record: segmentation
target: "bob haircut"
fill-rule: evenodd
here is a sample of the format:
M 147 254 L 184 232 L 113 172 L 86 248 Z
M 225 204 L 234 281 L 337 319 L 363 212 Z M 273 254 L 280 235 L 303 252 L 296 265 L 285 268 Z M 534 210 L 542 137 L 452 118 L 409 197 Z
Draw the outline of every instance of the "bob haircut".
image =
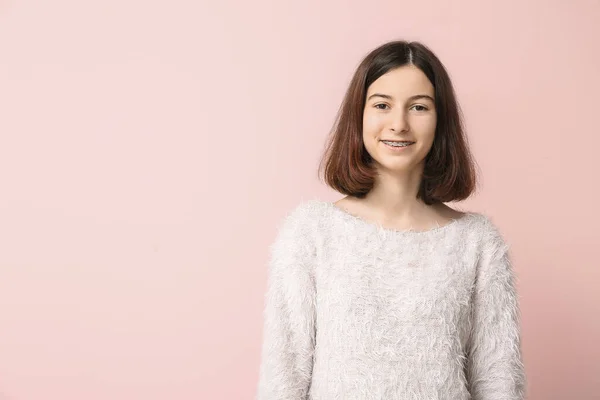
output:
M 449 75 L 441 62 L 429 48 L 419 42 L 393 41 L 377 47 L 364 58 L 355 71 L 340 107 L 319 165 L 318 175 L 323 177 L 326 184 L 341 193 L 363 199 L 373 187 L 377 173 L 371 158 L 364 145 L 362 137 L 363 114 L 366 101 L 366 94 L 370 85 L 381 76 L 393 69 L 407 65 L 412 65 L 420 69 L 427 77 L 434 87 L 437 122 L 432 148 L 425 159 L 425 164 L 417 199 L 421 199 L 428 205 L 436 203 L 463 200 L 467 198 L 476 190 L 477 182 L 476 164 L 470 152 L 462 121 L 461 112 Z

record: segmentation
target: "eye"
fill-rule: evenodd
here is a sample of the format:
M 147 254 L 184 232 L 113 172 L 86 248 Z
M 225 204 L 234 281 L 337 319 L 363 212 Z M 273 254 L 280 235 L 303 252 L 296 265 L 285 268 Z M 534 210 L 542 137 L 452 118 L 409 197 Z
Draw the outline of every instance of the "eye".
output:
M 384 103 L 378 103 L 380 104 L 375 104 L 374 107 L 381 110 L 383 110 L 386 108 L 382 108 L 378 106 L 388 107 L 388 105 Z
M 420 109 L 415 110 L 418 111 L 426 111 L 429 109 L 425 106 L 421 105 L 417 104 L 418 105 L 415 105 L 411 108 L 415 108 L 420 107 Z

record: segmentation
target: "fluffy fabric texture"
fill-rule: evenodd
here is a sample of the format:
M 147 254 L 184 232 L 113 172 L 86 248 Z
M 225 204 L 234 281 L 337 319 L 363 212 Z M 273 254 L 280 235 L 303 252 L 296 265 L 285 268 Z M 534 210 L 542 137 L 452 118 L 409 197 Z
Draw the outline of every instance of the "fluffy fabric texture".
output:
M 350 214 L 331 203 L 314 199 L 303 201 L 288 213 L 279 225 L 276 239 L 270 247 L 268 288 L 265 298 L 263 338 L 257 400 L 519 400 L 525 398 L 526 378 L 522 359 L 518 297 L 507 244 L 489 217 L 479 213 L 470 212 L 446 225 L 426 231 L 389 229 Z

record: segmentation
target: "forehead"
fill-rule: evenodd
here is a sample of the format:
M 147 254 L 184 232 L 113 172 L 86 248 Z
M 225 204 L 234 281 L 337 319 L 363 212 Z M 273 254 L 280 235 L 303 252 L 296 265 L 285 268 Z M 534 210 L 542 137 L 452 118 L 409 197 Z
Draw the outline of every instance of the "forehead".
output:
M 398 98 L 409 97 L 416 94 L 427 94 L 433 97 L 434 93 L 434 87 L 427 77 L 419 68 L 412 66 L 403 66 L 389 71 L 380 77 L 371 84 L 367 91 L 367 96 L 376 93 L 384 93 Z

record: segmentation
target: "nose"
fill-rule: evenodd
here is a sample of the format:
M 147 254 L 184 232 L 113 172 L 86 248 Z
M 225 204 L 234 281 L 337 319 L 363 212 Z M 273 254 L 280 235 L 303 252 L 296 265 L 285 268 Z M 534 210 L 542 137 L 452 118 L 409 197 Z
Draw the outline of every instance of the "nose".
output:
M 408 119 L 406 113 L 402 110 L 397 112 L 388 114 L 390 115 L 389 127 L 391 131 L 398 132 L 408 131 L 409 125 Z

